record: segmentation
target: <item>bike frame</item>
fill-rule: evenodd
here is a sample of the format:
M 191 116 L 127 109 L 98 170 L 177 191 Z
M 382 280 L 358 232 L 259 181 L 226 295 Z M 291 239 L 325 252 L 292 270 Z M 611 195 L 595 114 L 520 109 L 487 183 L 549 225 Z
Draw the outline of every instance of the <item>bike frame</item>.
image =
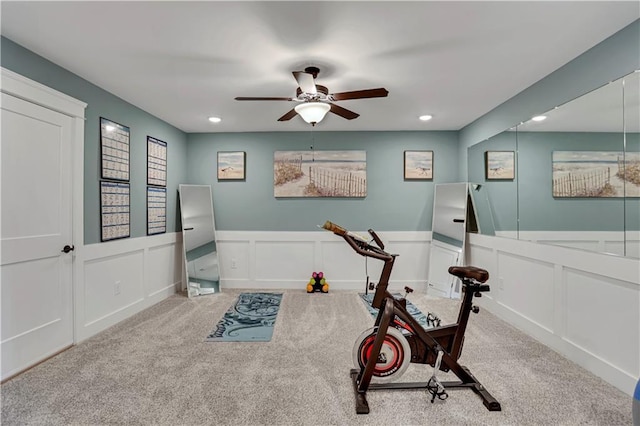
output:
M 371 380 L 388 328 L 394 324 L 397 317 L 409 327 L 402 327 L 412 332 L 407 338 L 411 348 L 411 362 L 427 364 L 434 366 L 439 353 L 443 353 L 440 370 L 453 372 L 460 380 L 441 383 L 444 388 L 470 388 L 481 397 L 486 408 L 491 411 L 500 411 L 501 407 L 499 403 L 470 372 L 468 368 L 460 365 L 457 361 L 460 356 L 469 315 L 472 309 L 472 298 L 481 292 L 489 290 L 489 286 L 468 278 L 462 278 L 464 295 L 456 323 L 434 328 L 426 331 L 406 309 L 406 300 L 396 300 L 387 289 L 393 266 L 397 255 L 389 254 L 381 248 L 355 238 L 347 232 L 340 233 L 333 231 L 344 239 L 358 254 L 383 261 L 384 265 L 372 303 L 373 307 L 378 309 L 375 325 L 377 329 L 376 337 L 369 357 L 365 366 L 360 369 L 352 369 L 350 373 L 353 382 L 356 399 L 356 413 L 367 414 L 369 410 L 366 394 L 367 390 L 386 389 L 427 389 L 427 383 L 402 383 L 372 384 Z M 380 240 L 371 229 L 370 232 L 377 244 L 381 245 Z

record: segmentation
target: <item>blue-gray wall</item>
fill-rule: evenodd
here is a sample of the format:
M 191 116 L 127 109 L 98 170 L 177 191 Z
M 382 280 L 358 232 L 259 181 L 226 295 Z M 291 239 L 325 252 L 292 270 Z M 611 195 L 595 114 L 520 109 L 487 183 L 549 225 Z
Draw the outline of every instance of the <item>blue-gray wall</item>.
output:
M 457 132 L 308 132 L 190 134 L 188 138 L 189 183 L 212 184 L 217 230 L 314 231 L 328 219 L 352 229 L 366 229 L 370 227 L 390 231 L 425 231 L 431 229 L 434 183 L 454 182 L 458 174 L 457 152 Z M 310 150 L 311 145 L 316 150 L 366 150 L 367 170 L 367 196 L 361 199 L 323 198 L 274 198 L 273 177 L 273 159 L 275 151 L 298 150 Z M 403 181 L 403 160 L 404 150 L 434 150 L 434 181 Z M 216 180 L 217 151 L 246 151 L 246 182 Z
M 130 127 L 131 237 L 146 236 L 146 206 L 147 158 L 146 139 L 148 135 L 166 142 L 168 147 L 167 206 L 167 232 L 176 231 L 176 216 L 177 186 L 186 180 L 186 134 L 178 129 L 115 96 L 93 84 L 22 47 L 2 36 L 0 62 L 1 66 L 89 104 L 86 109 L 84 159 L 84 243 L 89 244 L 100 242 L 100 205 L 99 194 L 100 168 L 100 143 L 99 120 L 101 116 Z

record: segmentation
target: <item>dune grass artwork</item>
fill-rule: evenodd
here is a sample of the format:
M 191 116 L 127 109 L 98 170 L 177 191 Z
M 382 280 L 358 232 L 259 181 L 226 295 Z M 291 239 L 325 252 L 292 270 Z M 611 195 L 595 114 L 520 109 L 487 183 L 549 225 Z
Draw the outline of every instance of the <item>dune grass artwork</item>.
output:
M 640 197 L 640 152 L 629 152 L 625 153 L 613 151 L 554 151 L 552 155 L 553 197 L 593 197 L 597 198 L 610 197 Z
M 275 151 L 274 156 L 274 197 L 344 197 L 361 198 L 366 197 L 367 191 L 366 168 L 366 151 Z

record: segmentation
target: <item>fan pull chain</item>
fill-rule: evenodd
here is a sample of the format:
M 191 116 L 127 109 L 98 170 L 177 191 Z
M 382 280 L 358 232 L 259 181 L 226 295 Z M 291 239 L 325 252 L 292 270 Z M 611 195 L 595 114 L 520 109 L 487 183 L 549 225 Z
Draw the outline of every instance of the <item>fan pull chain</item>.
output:
M 310 149 L 312 152 L 312 162 L 316 161 L 315 160 L 314 151 L 313 153 L 314 148 L 315 138 L 314 127 L 312 127 L 311 130 L 311 144 Z

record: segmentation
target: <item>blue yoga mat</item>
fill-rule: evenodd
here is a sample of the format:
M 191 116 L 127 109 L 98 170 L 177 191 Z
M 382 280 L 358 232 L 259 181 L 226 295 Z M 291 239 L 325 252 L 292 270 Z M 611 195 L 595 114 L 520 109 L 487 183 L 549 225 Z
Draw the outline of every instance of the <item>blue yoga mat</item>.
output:
M 228 310 L 212 332 L 207 336 L 206 341 L 215 342 L 266 342 L 270 341 L 283 294 L 279 293 L 241 293 L 236 301 Z
M 418 322 L 425 329 L 429 329 L 440 324 L 440 319 L 432 313 L 424 314 L 420 310 L 408 300 L 406 306 L 407 310 Z M 364 301 L 365 305 L 373 317 L 376 317 L 378 313 L 378 309 L 374 308 L 371 306 L 374 294 L 370 293 L 370 294 L 359 293 L 360 297 Z M 398 298 L 402 297 L 400 293 L 392 294 L 394 298 Z

